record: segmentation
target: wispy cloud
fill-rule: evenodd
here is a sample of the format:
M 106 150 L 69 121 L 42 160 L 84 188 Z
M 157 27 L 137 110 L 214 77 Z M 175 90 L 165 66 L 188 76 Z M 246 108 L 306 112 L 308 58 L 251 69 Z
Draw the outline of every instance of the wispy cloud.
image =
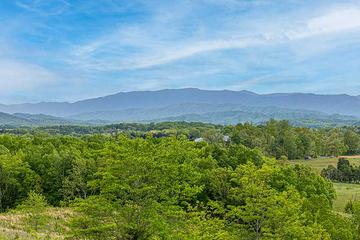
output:
M 70 5 L 70 3 L 66 0 L 54 0 L 50 1 L 44 0 L 16 0 L 16 5 L 21 8 L 25 10 L 47 16 L 50 15 L 58 15 L 63 13 Z
M 228 28 L 228 26 L 224 26 L 221 36 L 204 37 L 192 36 L 188 38 L 183 38 L 173 41 L 168 41 L 153 35 L 152 29 L 154 26 L 142 26 L 144 29 L 138 30 L 142 27 L 122 28 L 116 29 L 115 31 L 84 45 L 74 47 L 70 63 L 89 70 L 102 71 L 118 71 L 140 69 L 152 67 L 169 63 L 191 57 L 198 54 L 231 49 L 237 49 L 253 47 L 264 45 L 279 44 L 301 39 L 314 37 L 318 37 L 325 34 L 337 34 L 346 31 L 358 30 L 360 26 L 360 7 L 342 7 L 340 6 L 326 11 L 320 15 L 286 24 L 274 23 L 279 25 L 276 29 L 271 31 L 265 30 L 252 33 L 241 28 Z M 162 28 L 151 22 L 157 29 Z M 167 31 L 161 32 L 160 30 L 159 34 L 166 34 Z M 131 53 L 127 49 L 134 49 Z

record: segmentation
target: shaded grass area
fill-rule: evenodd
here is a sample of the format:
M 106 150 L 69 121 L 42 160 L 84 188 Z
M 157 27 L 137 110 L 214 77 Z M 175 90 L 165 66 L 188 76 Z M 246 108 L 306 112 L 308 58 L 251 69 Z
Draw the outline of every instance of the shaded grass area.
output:
M 345 204 L 351 200 L 360 200 L 360 184 L 340 183 L 334 183 L 334 187 L 338 196 L 334 202 L 334 210 L 340 212 L 344 212 Z M 291 164 L 303 164 L 309 166 L 315 170 L 316 172 L 320 174 L 322 169 L 326 168 L 330 165 L 336 166 L 339 158 L 317 158 L 319 159 L 305 160 L 295 160 L 291 161 Z M 351 165 L 360 166 L 360 156 L 352 157 L 346 157 L 349 161 Z
M 72 214 L 68 209 L 64 208 L 49 208 L 43 215 L 45 223 L 36 230 L 29 224 L 28 220 L 29 216 L 22 212 L 17 211 L 13 211 L 6 213 L 0 214 L 0 240 L 7 239 L 30 239 L 28 240 L 37 239 L 65 239 L 66 234 L 69 230 L 67 226 L 67 222 Z

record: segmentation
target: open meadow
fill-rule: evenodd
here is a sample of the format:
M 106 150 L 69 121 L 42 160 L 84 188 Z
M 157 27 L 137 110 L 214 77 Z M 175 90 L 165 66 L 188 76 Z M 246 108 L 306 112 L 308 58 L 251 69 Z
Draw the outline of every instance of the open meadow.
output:
M 360 197 L 360 184 L 342 183 L 334 183 L 334 187 L 337 193 L 337 197 L 334 203 L 334 210 L 336 211 L 343 212 L 345 207 L 346 203 L 351 200 L 358 200 Z M 316 158 L 318 159 L 304 160 L 295 160 L 290 162 L 293 164 L 303 164 L 309 166 L 315 170 L 316 172 L 320 174 L 322 169 L 323 169 L 330 165 L 336 167 L 339 158 Z M 356 166 L 360 165 L 360 156 L 340 156 L 349 160 L 350 164 Z
M 320 174 L 322 169 L 326 168 L 330 165 L 336 167 L 338 160 L 338 158 L 334 157 L 332 158 L 319 158 L 308 160 L 294 160 L 290 162 L 293 164 L 303 164 L 309 166 L 314 169 L 314 170 Z M 341 156 L 349 160 L 350 164 L 352 165 L 356 165 L 356 166 L 360 165 L 360 156 L 353 156 L 349 157 L 345 156 Z

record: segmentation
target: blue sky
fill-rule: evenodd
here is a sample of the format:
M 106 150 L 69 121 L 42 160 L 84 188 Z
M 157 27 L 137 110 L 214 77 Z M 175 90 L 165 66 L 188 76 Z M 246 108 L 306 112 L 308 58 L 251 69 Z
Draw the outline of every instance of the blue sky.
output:
M 209 89 L 251 90 L 260 93 L 286 92 L 342 93 L 360 95 L 360 1 L 284 0 L 166 0 L 101 0 L 95 1 L 71 0 L 0 0 L 0 103 L 9 103 L 48 101 L 72 101 L 124 91 L 190 87 Z

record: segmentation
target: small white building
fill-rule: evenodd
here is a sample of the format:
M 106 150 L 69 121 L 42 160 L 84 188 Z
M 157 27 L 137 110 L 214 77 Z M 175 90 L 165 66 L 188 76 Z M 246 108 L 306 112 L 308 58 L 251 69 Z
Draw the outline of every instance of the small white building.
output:
M 194 141 L 197 143 L 202 142 L 205 140 L 202 138 L 196 138 Z
M 226 135 L 223 136 L 223 141 L 225 142 L 229 142 L 230 140 L 230 136 Z

